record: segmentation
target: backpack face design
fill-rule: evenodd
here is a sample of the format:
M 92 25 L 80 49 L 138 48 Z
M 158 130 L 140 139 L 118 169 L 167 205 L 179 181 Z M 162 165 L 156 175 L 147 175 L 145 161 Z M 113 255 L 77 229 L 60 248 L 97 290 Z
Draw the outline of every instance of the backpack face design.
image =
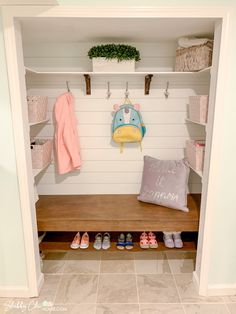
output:
M 145 134 L 146 129 L 142 121 L 142 118 L 139 109 L 139 105 L 126 104 L 119 107 L 118 105 L 114 105 L 115 112 L 112 125 L 113 141 L 118 143 L 141 142 L 143 137 Z

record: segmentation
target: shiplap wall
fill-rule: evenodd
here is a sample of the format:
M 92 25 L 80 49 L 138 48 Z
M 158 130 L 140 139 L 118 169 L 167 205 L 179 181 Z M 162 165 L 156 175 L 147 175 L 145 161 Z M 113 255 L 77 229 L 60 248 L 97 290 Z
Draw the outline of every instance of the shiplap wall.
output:
M 200 126 L 189 123 L 186 124 L 188 96 L 198 94 L 207 94 L 209 86 L 209 76 L 203 74 L 175 76 L 162 76 L 154 77 L 151 86 L 150 95 L 144 96 L 144 77 L 122 76 L 106 76 L 92 77 L 92 95 L 85 95 L 85 84 L 83 78 L 77 75 L 42 75 L 28 74 L 27 79 L 28 95 L 44 95 L 49 97 L 48 116 L 50 120 L 47 124 L 31 127 L 31 135 L 43 138 L 52 138 L 54 133 L 53 107 L 57 96 L 64 92 L 66 87 L 65 82 L 69 80 L 71 89 L 76 99 L 75 109 L 78 120 L 78 130 L 80 138 L 81 152 L 83 164 L 81 170 L 64 175 L 57 175 L 56 166 L 54 162 L 42 173 L 37 178 L 38 194 L 75 194 L 138 193 L 140 188 L 144 155 L 149 155 L 161 159 L 179 159 L 184 157 L 185 141 L 189 138 L 204 139 L 204 129 Z M 90 70 L 90 65 L 84 55 L 90 45 L 68 44 L 43 44 L 36 46 L 25 45 L 25 64 L 39 69 L 50 70 Z M 130 99 L 135 103 L 140 103 L 144 122 L 147 128 L 147 133 L 143 141 L 143 149 L 142 153 L 138 144 L 126 144 L 123 155 L 119 151 L 119 146 L 111 141 L 112 108 L 114 103 L 122 104 L 126 82 L 129 82 Z M 151 44 L 133 44 L 140 49 L 143 61 L 138 70 L 150 70 L 153 63 L 153 70 L 171 70 L 174 64 L 175 44 L 171 43 Z M 190 192 L 197 193 L 201 191 L 201 182 L 199 177 L 191 172 L 189 183 Z M 110 81 L 112 95 L 110 99 L 106 99 L 106 89 L 107 81 Z M 164 91 L 168 80 L 170 83 L 169 98 L 165 100 Z

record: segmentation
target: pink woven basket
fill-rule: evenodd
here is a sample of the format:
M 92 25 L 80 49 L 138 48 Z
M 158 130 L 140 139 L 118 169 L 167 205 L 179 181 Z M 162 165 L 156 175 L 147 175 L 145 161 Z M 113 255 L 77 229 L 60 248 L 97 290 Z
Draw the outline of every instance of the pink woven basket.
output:
M 30 123 L 43 121 L 44 120 L 46 119 L 47 110 L 48 98 L 43 96 L 29 96 L 27 97 L 28 109 L 28 118 Z
M 201 141 L 187 140 L 186 145 L 186 153 L 187 159 L 190 165 L 194 170 L 199 171 L 203 171 L 204 158 L 205 146 L 205 141 Z
M 208 107 L 208 95 L 200 95 L 196 96 L 190 96 L 189 99 L 189 119 L 191 119 L 193 121 L 201 123 L 207 123 Z
M 35 144 L 31 144 L 32 166 L 33 169 L 38 169 L 42 168 L 51 162 L 52 156 L 52 148 L 53 144 L 52 140 L 50 140 L 36 139 L 34 143 Z

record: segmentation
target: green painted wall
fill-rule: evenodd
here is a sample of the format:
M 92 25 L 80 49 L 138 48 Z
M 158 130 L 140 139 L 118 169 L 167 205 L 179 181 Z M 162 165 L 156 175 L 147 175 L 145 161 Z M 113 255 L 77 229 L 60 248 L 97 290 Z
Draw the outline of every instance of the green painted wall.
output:
M 0 10 L 0 93 L 0 106 L 1 110 L 0 117 L 0 146 L 1 150 L 0 159 L 0 286 L 27 286 L 27 279 L 25 257 L 21 215 L 18 186 L 16 171 L 16 164 L 14 146 L 12 124 L 11 113 L 7 75 L 6 63 L 4 49 L 4 43 L 2 29 L 2 24 L 1 7 Z

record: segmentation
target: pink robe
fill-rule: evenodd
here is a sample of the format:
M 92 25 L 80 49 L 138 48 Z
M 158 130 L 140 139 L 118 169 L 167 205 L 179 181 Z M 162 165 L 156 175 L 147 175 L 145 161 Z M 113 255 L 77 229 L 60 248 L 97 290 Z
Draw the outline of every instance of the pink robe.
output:
M 79 168 L 81 167 L 81 162 L 79 142 L 77 130 L 77 121 L 76 116 L 74 110 L 74 97 L 69 91 L 59 96 L 56 101 L 54 108 L 55 117 L 56 121 L 55 142 L 55 146 L 58 165 L 58 173 L 63 174 Z

